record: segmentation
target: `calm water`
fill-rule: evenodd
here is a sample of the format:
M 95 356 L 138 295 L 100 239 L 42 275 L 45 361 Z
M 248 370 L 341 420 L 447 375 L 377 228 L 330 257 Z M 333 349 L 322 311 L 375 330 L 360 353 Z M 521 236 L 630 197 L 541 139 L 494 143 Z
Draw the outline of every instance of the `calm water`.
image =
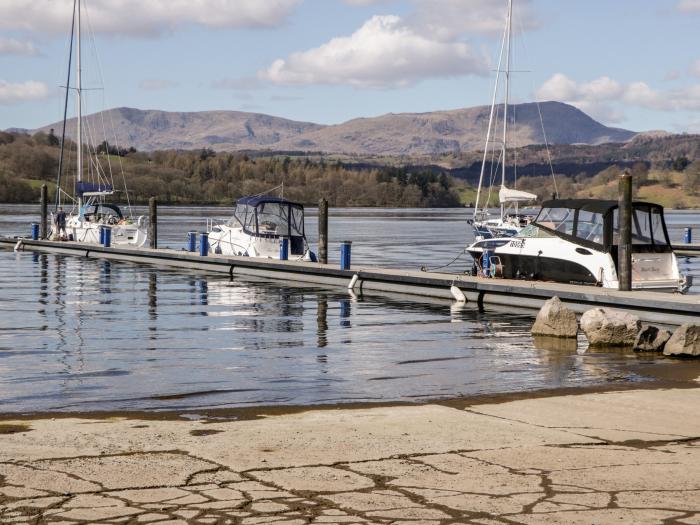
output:
M 227 280 L 217 277 L 159 270 L 134 265 L 0 250 L 0 412 L 57 410 L 194 409 L 232 406 L 413 400 L 643 380 L 635 365 L 656 360 L 674 367 L 675 363 L 652 356 L 587 351 L 584 340 L 570 348 L 548 348 L 528 335 L 533 313 L 456 307 L 442 302 L 431 305 L 381 298 L 352 299 L 343 291 L 249 279 Z M 445 264 L 456 256 L 468 240 L 465 229 L 466 210 L 358 210 L 341 210 L 331 214 L 331 241 L 352 240 L 354 262 L 408 268 Z M 160 244 L 181 247 L 185 230 L 205 228 L 203 217 L 225 216 L 225 210 L 208 208 L 160 209 Z M 0 233 L 21 233 L 35 217 L 36 207 L 0 206 Z M 673 237 L 680 238 L 684 226 L 698 222 L 697 214 L 669 213 Z M 307 213 L 307 234 L 315 239 L 315 214 Z M 698 264 L 685 263 L 697 276 Z M 454 270 L 469 266 L 466 258 Z

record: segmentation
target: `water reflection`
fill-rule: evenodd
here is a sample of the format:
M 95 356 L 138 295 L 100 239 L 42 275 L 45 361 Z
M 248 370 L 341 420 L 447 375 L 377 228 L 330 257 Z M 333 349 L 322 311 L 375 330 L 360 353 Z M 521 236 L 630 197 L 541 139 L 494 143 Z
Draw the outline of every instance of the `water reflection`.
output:
M 424 304 L 407 299 L 355 296 L 344 290 L 325 290 L 314 285 L 284 284 L 256 279 L 230 279 L 178 273 L 104 261 L 0 252 L 0 317 L 3 328 L 0 333 L 0 401 L 5 411 L 34 410 L 149 409 L 421 399 L 603 383 L 632 376 L 628 369 L 629 356 L 612 352 L 597 354 L 581 352 L 580 348 L 552 346 L 530 338 L 531 312 L 476 308 L 472 305 Z
M 328 327 L 328 322 L 327 318 L 328 310 L 328 302 L 325 297 L 319 296 L 317 299 L 317 347 L 321 349 L 326 347 L 328 343 L 327 335 Z M 322 355 L 325 361 L 326 356 Z

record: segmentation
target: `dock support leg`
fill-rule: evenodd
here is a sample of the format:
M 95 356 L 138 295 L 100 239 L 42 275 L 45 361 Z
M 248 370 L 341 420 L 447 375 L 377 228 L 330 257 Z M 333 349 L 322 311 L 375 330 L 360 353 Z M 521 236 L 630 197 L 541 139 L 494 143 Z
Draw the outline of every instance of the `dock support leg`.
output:
M 48 189 L 46 184 L 41 185 L 41 198 L 40 202 L 41 206 L 41 211 L 40 232 L 39 239 L 48 239 Z
M 628 169 L 620 178 L 619 187 L 619 239 L 618 262 L 618 268 L 619 290 L 624 291 L 630 291 L 632 288 L 632 246 L 631 242 L 632 212 L 632 177 Z
M 149 199 L 149 230 L 148 234 L 149 240 L 149 247 L 156 250 L 158 246 L 157 241 L 157 200 L 154 196 Z
M 322 198 L 319 203 L 318 217 L 319 249 L 318 259 L 321 264 L 328 264 L 328 201 L 324 198 Z

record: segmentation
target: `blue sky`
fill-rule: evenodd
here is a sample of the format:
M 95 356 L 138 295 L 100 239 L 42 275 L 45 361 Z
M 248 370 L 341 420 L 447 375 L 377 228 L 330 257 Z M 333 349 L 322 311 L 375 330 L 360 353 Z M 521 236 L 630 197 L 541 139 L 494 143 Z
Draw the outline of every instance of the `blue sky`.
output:
M 332 124 L 360 117 L 402 112 L 420 112 L 489 104 L 507 0 L 147 0 L 84 0 L 93 34 L 85 37 L 85 86 L 105 89 L 88 93 L 87 111 L 119 106 L 180 111 L 226 109 L 261 112 L 294 119 Z M 623 0 L 609 1 L 515 0 L 514 69 L 527 71 L 513 76 L 513 101 L 558 100 L 572 103 L 606 124 L 640 131 L 653 129 L 700 132 L 700 50 L 697 28 L 700 23 L 700 0 Z M 65 82 L 68 36 L 72 0 L 2 0 L 0 7 L 0 127 L 35 127 L 60 119 L 62 112 L 61 87 Z M 97 74 L 95 50 L 104 74 L 104 83 Z

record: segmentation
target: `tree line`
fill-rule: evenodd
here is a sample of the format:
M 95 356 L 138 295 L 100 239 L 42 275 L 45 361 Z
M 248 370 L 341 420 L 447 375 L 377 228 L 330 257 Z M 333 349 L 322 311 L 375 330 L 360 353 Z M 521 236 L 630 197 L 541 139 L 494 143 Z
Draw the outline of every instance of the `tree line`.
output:
M 460 205 L 454 179 L 444 174 L 407 168 L 379 167 L 368 169 L 352 169 L 334 161 L 277 155 L 266 157 L 254 156 L 243 153 L 222 153 L 207 149 L 196 151 L 159 151 L 146 153 L 114 147 L 105 142 L 94 148 L 95 157 L 108 177 L 114 179 L 115 190 L 127 187 L 132 204 L 146 203 L 152 195 L 164 204 L 198 204 L 229 205 L 239 197 L 267 192 L 283 184 L 285 197 L 306 204 L 314 204 L 324 196 L 331 206 L 342 207 L 363 206 L 395 207 L 451 207 Z M 53 134 L 38 133 L 32 136 L 15 133 L 0 133 L 0 202 L 13 203 L 35 202 L 39 197 L 41 183 L 48 183 L 53 194 L 58 170 L 60 145 Z M 67 142 L 65 150 L 62 189 L 71 195 L 75 179 L 76 144 Z

